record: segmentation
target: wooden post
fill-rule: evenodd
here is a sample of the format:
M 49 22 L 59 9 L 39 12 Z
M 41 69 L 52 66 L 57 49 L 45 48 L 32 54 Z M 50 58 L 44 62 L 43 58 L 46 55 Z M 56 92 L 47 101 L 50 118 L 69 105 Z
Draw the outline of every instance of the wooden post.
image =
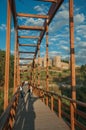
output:
M 31 74 L 31 85 L 33 85 L 33 64 L 32 62 Z
M 46 21 L 47 25 L 46 26 L 46 91 L 49 91 L 48 80 L 49 77 L 48 72 L 48 18 Z
M 46 96 L 46 104 L 48 107 L 48 96 Z
M 35 58 L 33 61 L 33 87 L 35 87 L 36 74 L 35 67 Z
M 58 95 L 58 117 L 61 118 L 61 99 Z
M 6 53 L 5 66 L 5 78 L 4 91 L 4 110 L 7 108 L 8 104 L 8 95 L 9 81 L 9 70 L 10 56 L 10 37 L 11 23 L 11 9 L 10 5 L 11 7 L 10 2 L 12 1 L 8 0 L 7 3 L 8 4 L 7 11 L 7 25 L 6 38 Z
M 76 84 L 75 73 L 75 58 L 74 45 L 74 27 L 73 14 L 73 0 L 70 0 L 69 5 L 69 13 L 70 19 L 69 17 L 70 25 L 70 61 L 71 75 L 71 80 L 72 94 L 72 99 L 76 99 L 76 86 L 75 88 Z
M 53 105 L 54 101 L 53 103 L 54 100 L 52 95 L 51 97 L 51 111 L 53 111 Z
M 17 49 L 18 56 L 17 57 L 17 88 L 20 84 L 20 72 L 19 59 L 19 53 Z
M 69 0 L 69 16 L 70 30 L 70 61 L 71 75 L 71 86 L 72 94 L 71 95 L 72 99 L 76 100 L 76 86 L 75 71 L 75 59 L 74 44 L 74 27 L 73 12 L 73 0 Z M 74 130 L 74 109 L 71 103 L 71 130 Z M 73 105 L 76 107 L 76 106 L 75 102 Z
M 32 84 L 32 69 L 31 67 L 30 74 L 30 84 Z
M 38 88 L 40 85 L 40 44 L 38 44 Z
M 71 130 L 75 130 L 74 121 L 74 103 L 70 102 L 70 118 L 71 126 Z
M 15 31 L 15 47 L 14 60 L 14 86 L 13 93 L 15 93 L 17 88 L 17 50 L 18 46 L 17 48 L 18 45 L 17 40 L 18 42 L 17 36 L 17 34 L 18 36 L 17 31 Z

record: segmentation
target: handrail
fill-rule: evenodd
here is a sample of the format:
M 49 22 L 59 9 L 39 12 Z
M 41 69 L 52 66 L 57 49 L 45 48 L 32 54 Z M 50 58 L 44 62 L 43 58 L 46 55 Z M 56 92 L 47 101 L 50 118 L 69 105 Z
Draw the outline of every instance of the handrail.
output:
M 7 108 L 6 111 L 4 111 L 0 117 L 0 130 L 4 130 L 2 129 L 7 130 L 9 129 L 9 126 L 11 129 L 14 123 L 14 119 L 13 119 L 15 116 L 15 114 L 18 102 L 18 93 L 19 95 L 18 91 L 13 95 L 12 99 Z M 12 121 L 11 119 L 12 122 L 10 122 L 10 118 L 12 118 Z
M 66 96 L 63 96 L 59 94 L 57 94 L 53 92 L 47 91 L 43 89 L 39 88 L 36 88 L 47 93 L 48 94 L 49 94 L 60 97 L 61 98 L 68 100 L 71 102 L 75 103 L 84 107 L 86 107 L 86 103 L 82 103 L 81 101 L 75 100 L 72 99 Z
M 45 103 L 47 106 L 48 104 L 51 109 L 52 112 L 53 110 L 57 112 L 55 113 L 58 113 L 58 117 L 62 117 L 66 119 L 67 121 L 67 125 L 68 123 L 71 128 L 71 130 L 75 130 L 72 128 L 72 124 L 74 124 L 75 129 L 77 127 L 83 129 L 81 130 L 85 130 L 86 128 L 86 124 L 84 120 L 85 120 L 86 120 L 86 116 L 85 118 L 86 113 L 84 111 L 78 110 L 78 106 L 86 108 L 86 103 L 76 100 L 74 100 L 68 97 L 57 94 L 53 92 L 50 92 L 40 88 L 35 87 L 34 89 L 34 93 L 35 92 L 41 97 L 42 97 L 42 101 L 45 101 Z M 78 117 L 82 119 L 83 120 L 81 123 L 81 120 L 79 123 Z M 68 101 L 68 104 L 66 104 L 65 100 Z M 66 110 L 64 105 L 66 105 L 66 107 L 68 107 Z M 58 107 L 56 111 L 56 109 L 57 105 Z M 36 89 L 38 91 L 35 91 Z M 58 104 L 55 104 L 56 102 Z M 54 102 L 55 100 L 55 103 Z M 83 122 L 84 121 L 84 124 Z

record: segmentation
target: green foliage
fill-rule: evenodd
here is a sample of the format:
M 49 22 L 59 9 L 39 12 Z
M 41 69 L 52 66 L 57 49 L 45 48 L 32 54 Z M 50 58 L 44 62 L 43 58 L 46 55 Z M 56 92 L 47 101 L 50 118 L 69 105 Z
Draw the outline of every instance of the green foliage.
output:
M 0 51 L 0 86 L 3 86 L 4 85 L 4 81 L 5 69 L 5 51 L 1 50 Z M 10 57 L 10 76 L 9 74 L 10 80 L 10 85 L 8 86 L 13 87 L 13 83 L 14 69 L 14 56 L 12 54 Z
M 3 111 L 3 104 L 4 98 L 3 89 L 5 78 L 5 51 L 1 50 L 0 51 L 0 115 Z M 12 90 L 13 86 L 14 70 L 14 56 L 12 55 L 10 55 L 10 68 L 9 73 L 10 71 L 9 76 L 9 89 L 10 87 L 9 92 L 9 101 L 11 99 L 13 92 Z
M 0 49 L 0 86 L 3 86 L 4 84 L 4 76 L 5 70 L 4 72 L 5 68 L 5 51 L 1 51 Z
M 83 83 L 83 85 L 86 85 L 86 65 L 82 65 L 80 69 L 81 77 L 81 79 Z

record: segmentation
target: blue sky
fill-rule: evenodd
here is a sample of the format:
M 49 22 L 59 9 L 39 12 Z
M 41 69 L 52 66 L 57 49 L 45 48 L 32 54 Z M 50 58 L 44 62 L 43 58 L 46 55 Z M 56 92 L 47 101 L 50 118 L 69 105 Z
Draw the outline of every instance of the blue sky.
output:
M 68 5 L 68 1 L 70 0 L 64 0 L 64 2 L 59 10 L 56 14 L 49 27 L 49 56 L 51 57 L 56 55 L 60 55 L 63 59 L 68 59 L 69 57 L 70 50 L 69 37 L 69 20 Z M 76 64 L 80 65 L 82 64 L 86 64 L 86 0 L 74 0 L 74 23 L 75 29 L 74 33 L 75 41 L 74 40 L 75 45 L 76 63 Z M 42 2 L 38 2 L 33 0 L 15 0 L 16 2 L 16 8 L 17 12 L 27 13 L 40 14 L 47 14 L 48 11 L 51 4 L 49 3 Z M 1 49 L 5 50 L 6 44 L 6 19 L 7 13 L 6 15 L 7 9 L 7 0 L 1 0 L 0 7 L 0 49 Z M 44 21 L 43 20 L 43 19 L 25 18 L 18 18 L 18 24 L 21 25 L 37 25 L 42 26 Z M 13 54 L 14 50 L 14 36 L 15 38 L 14 32 L 13 23 L 12 21 L 11 30 L 11 51 Z M 41 32 L 27 31 L 22 31 L 17 33 L 19 33 L 19 35 L 39 35 L 40 33 Z M 45 56 L 45 35 L 44 37 L 41 44 L 41 55 L 42 57 Z M 32 41 L 27 39 L 24 41 L 23 39 L 19 39 L 19 42 L 22 43 L 34 43 L 34 44 L 38 41 L 34 40 Z M 21 46 L 20 50 L 28 50 L 28 48 L 22 48 Z M 35 47 L 34 50 L 35 52 Z M 24 57 L 23 55 L 22 57 Z

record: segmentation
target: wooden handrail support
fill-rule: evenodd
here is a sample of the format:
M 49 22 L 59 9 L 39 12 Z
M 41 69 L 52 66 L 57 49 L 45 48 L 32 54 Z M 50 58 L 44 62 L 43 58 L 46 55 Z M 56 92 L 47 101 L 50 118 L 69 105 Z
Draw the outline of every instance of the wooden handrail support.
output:
M 19 95 L 18 90 L 13 97 L 10 103 L 9 104 L 9 105 L 6 110 L 5 113 L 4 111 L 0 118 L 0 130 L 9 130 L 10 129 L 11 130 L 13 127 L 15 120 L 16 109 L 18 104 L 18 99 Z
M 71 101 L 70 103 L 70 118 L 71 126 L 71 130 L 75 130 L 74 121 L 74 105 Z
M 46 101 L 45 104 L 48 105 L 48 101 L 50 97 L 51 103 L 51 109 L 53 112 L 54 108 L 53 110 L 54 106 L 54 100 L 55 98 L 55 101 L 57 96 L 57 100 L 58 104 L 57 102 L 58 106 L 58 117 L 61 118 L 62 117 L 62 113 L 65 117 L 66 118 L 70 119 L 70 124 L 69 122 L 67 123 L 71 128 L 71 130 L 75 130 L 75 126 L 77 126 L 83 130 L 85 130 L 86 128 L 86 126 L 77 120 L 75 114 L 79 115 L 81 117 L 86 120 L 86 113 L 79 110 L 77 110 L 77 107 L 76 108 L 74 104 L 76 104 L 76 106 L 78 106 L 78 105 L 82 107 L 86 108 L 86 103 L 83 103 L 77 100 L 72 100 L 72 99 L 65 96 L 64 96 L 57 94 L 56 94 L 52 92 L 46 91 L 42 89 L 38 88 L 34 88 L 37 90 L 35 91 L 41 91 L 45 94 L 44 95 Z M 65 106 L 70 108 L 68 109 L 67 107 L 67 110 L 70 110 L 70 116 L 68 113 L 64 113 L 66 112 L 62 110 L 62 104 L 64 104 L 66 103 L 62 101 L 65 100 L 70 103 L 68 104 L 70 105 L 67 105 Z
M 58 117 L 61 118 L 61 99 L 58 95 Z
M 52 95 L 51 97 L 51 111 L 53 111 L 54 101 L 54 99 Z

